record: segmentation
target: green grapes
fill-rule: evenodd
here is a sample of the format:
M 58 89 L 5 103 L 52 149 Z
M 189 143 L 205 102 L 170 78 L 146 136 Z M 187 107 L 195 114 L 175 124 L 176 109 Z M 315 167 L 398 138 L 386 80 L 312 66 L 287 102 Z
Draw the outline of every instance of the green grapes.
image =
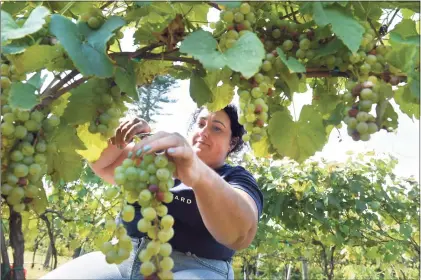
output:
M 96 89 L 96 101 L 99 105 L 99 109 L 96 111 L 98 112 L 94 119 L 91 121 L 88 129 L 91 134 L 99 133 L 104 141 L 114 136 L 116 128 L 118 127 L 120 122 L 119 120 L 123 115 L 126 109 L 122 99 L 122 93 L 120 89 L 114 82 L 110 81 L 110 89 L 100 88 Z
M 164 155 L 146 154 L 142 156 L 137 156 L 130 152 L 129 157 L 124 160 L 121 165 L 115 168 L 114 179 L 117 185 L 121 186 L 125 200 L 130 203 L 137 202 L 141 207 L 142 218 L 137 222 L 137 227 L 140 232 L 146 233 L 152 241 L 148 243 L 147 247 L 140 252 L 138 257 L 142 262 L 140 271 L 145 277 L 153 275 L 170 275 L 174 264 L 170 256 L 172 248 L 168 242 L 174 235 L 173 224 L 174 226 L 174 218 L 168 214 L 168 210 L 165 203 L 169 203 L 173 200 L 173 196 L 169 189 L 175 184 L 172 177 L 175 170 L 175 165 Z M 120 244 L 124 234 L 120 237 L 116 236 L 119 240 L 117 244 L 113 244 L 109 242 L 104 243 L 101 250 L 106 256 L 107 263 L 120 263 L 123 259 L 128 257 Z M 121 214 L 121 218 L 126 222 L 130 222 L 134 219 L 135 213 L 135 208 L 129 204 L 123 204 Z M 106 190 L 105 196 L 112 199 L 117 195 L 118 190 L 110 188 Z M 106 229 L 114 233 L 120 229 L 117 227 L 113 227 L 115 221 L 110 221 L 105 224 Z

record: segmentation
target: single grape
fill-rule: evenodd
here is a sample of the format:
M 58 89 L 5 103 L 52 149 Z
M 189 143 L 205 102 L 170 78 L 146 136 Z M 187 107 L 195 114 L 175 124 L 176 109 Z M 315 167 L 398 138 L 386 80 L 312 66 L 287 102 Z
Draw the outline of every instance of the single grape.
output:
M 168 243 L 162 243 L 160 246 L 159 254 L 164 257 L 169 257 L 171 255 L 172 251 L 172 246 Z
M 361 136 L 361 134 L 365 134 L 368 130 L 368 126 L 367 123 L 363 122 L 361 122 L 357 124 L 356 129 L 359 133 Z
M 148 276 L 152 274 L 156 271 L 156 267 L 155 266 L 152 262 L 148 261 L 146 262 L 144 262 L 141 264 L 140 271 L 144 276 Z
M 140 219 L 137 224 L 137 229 L 141 232 L 146 233 L 152 226 L 151 222 L 148 220 L 144 218 L 145 219 Z
M 156 218 L 157 215 L 155 209 L 151 207 L 146 207 L 148 208 L 143 209 L 142 214 L 146 220 L 151 221 Z
M 109 187 L 111 188 L 107 188 L 104 193 L 104 198 L 107 200 L 111 200 L 115 198 L 118 194 L 119 192 L 118 188 L 114 187 Z
M 97 29 L 101 26 L 101 22 L 99 18 L 95 17 L 90 17 L 87 23 L 89 27 L 93 29 Z
M 168 257 L 164 257 L 160 262 L 160 267 L 165 271 L 169 271 L 173 269 L 174 265 L 174 260 L 173 262 L 172 258 Z
M 167 215 L 163 217 L 162 216 L 161 223 L 162 227 L 165 229 L 171 229 L 169 228 L 173 227 L 174 223 L 174 219 L 171 215 Z
M 250 5 L 247 3 L 243 3 L 241 4 L 239 9 L 242 14 L 246 15 L 250 13 L 251 9 Z
M 368 128 L 367 132 L 370 134 L 372 134 L 378 131 L 378 127 L 376 123 L 372 122 L 369 122 L 368 124 Z
M 229 23 L 233 22 L 234 18 L 234 15 L 232 11 L 225 11 L 222 15 L 223 20 L 228 23 Z
M 134 207 L 130 205 L 125 205 L 122 212 L 122 217 L 123 221 L 127 222 L 131 222 L 134 219 L 135 211 Z

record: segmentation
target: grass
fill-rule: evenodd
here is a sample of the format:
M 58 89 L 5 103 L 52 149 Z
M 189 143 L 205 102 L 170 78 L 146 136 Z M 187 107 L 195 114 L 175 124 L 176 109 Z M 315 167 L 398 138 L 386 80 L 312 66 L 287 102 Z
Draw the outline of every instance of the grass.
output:
M 34 264 L 35 262 L 34 268 L 31 268 L 32 264 L 33 252 L 29 251 L 25 251 L 24 254 L 24 268 L 27 270 L 26 279 L 38 279 L 48 273 L 50 271 L 44 269 L 43 266 L 45 259 L 45 254 L 36 254 L 35 257 Z M 58 265 L 56 266 L 60 266 L 73 258 L 69 258 L 71 257 L 58 256 Z M 13 263 L 13 257 L 12 250 L 10 249 L 8 250 L 9 258 L 10 262 Z

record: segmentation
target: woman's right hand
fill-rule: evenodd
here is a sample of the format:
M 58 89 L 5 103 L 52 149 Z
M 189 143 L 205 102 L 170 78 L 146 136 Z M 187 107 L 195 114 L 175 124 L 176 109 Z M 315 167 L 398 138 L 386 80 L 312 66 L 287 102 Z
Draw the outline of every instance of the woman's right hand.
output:
M 125 121 L 120 124 L 116 131 L 116 135 L 110 139 L 111 143 L 119 148 L 123 148 L 129 143 L 133 140 L 134 136 L 141 133 L 148 133 L 152 131 L 148 123 L 143 119 L 136 117 L 133 118 Z

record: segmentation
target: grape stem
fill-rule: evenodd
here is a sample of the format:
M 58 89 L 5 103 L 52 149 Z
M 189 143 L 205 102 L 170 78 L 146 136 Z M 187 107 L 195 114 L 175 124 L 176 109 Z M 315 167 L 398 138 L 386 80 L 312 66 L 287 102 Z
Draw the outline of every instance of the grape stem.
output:
M 367 20 L 369 23 L 371 27 L 374 31 L 378 39 L 383 46 L 384 44 L 382 40 L 380 35 L 373 24 L 370 18 L 367 18 Z

